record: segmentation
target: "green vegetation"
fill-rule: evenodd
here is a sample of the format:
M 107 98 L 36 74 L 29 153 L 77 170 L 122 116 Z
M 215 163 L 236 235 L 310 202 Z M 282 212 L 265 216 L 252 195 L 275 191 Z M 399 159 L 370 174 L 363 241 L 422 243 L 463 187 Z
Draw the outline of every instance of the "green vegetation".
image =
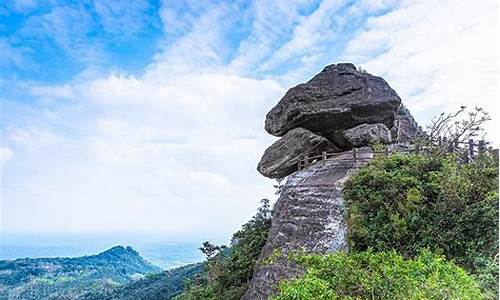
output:
M 498 160 L 486 150 L 467 165 L 460 163 L 466 151 L 456 146 L 482 134 L 482 125 L 491 118 L 483 109 L 475 108 L 462 121 L 456 118 L 466 110 L 463 106 L 457 113 L 443 114 L 432 120 L 426 131 L 414 141 L 415 145 L 426 149 L 425 153 L 376 157 L 372 163 L 358 172 L 345 183 L 344 196 L 347 205 L 350 254 L 340 253 L 329 255 L 295 255 L 294 259 L 306 268 L 306 273 L 297 279 L 280 284 L 281 292 L 276 299 L 443 299 L 498 299 Z
M 160 273 L 150 274 L 139 280 L 107 290 L 101 290 L 93 291 L 81 297 L 81 299 L 88 300 L 142 300 L 163 300 L 170 299 L 183 291 L 185 286 L 185 282 L 198 276 L 203 270 L 204 265 L 200 263 L 183 266 Z
M 0 299 L 80 299 L 87 293 L 93 291 L 108 291 L 119 285 L 127 284 L 139 276 L 162 271 L 143 259 L 136 251 L 129 247 L 117 246 L 97 255 L 74 258 L 38 258 L 34 259 L 26 258 L 9 261 L 0 261 Z
M 217 300 L 222 299 L 227 300 L 240 299 L 245 292 L 253 274 L 253 270 L 262 248 L 266 241 L 271 222 L 271 212 L 268 200 L 263 200 L 262 205 L 254 217 L 248 222 L 242 226 L 242 229 L 235 233 L 232 238 L 230 247 L 222 246 L 216 246 L 209 243 L 205 242 L 200 250 L 207 256 L 207 262 L 204 274 L 190 283 L 184 293 L 175 299 L 180 300 L 210 299 Z
M 369 166 L 361 170 L 346 183 L 344 194 L 348 207 L 348 217 L 350 249 L 354 251 L 363 251 L 370 248 L 376 251 L 388 251 L 393 249 L 407 258 L 413 257 L 425 247 L 443 253 L 448 258 L 477 276 L 484 290 L 493 297 L 498 289 L 498 264 L 495 256 L 498 251 L 498 164 L 494 158 L 486 154 L 478 158 L 475 163 L 460 165 L 453 155 L 415 155 L 395 155 L 388 158 L 379 158 Z
M 308 270 L 304 275 L 297 279 L 283 282 L 280 287 L 281 293 L 273 300 L 302 300 L 371 299 L 389 300 L 396 299 L 427 300 L 456 299 L 464 300 L 471 299 L 483 299 L 479 286 L 464 270 L 453 263 L 446 261 L 444 257 L 426 250 L 412 259 L 405 259 L 394 251 L 377 253 L 369 251 L 348 254 L 343 252 L 326 255 L 309 254 L 305 255 L 296 255 L 293 259 Z

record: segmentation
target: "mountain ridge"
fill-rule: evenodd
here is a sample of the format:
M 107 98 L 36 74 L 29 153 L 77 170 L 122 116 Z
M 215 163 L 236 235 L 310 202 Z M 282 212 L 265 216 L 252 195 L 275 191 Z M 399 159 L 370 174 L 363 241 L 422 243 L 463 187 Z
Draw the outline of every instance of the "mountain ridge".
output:
M 20 258 L 13 260 L 0 260 L 0 299 L 74 299 L 93 289 L 107 288 L 126 284 L 150 274 L 163 272 L 160 268 L 152 264 L 140 256 L 138 252 L 131 247 L 118 245 L 97 254 L 71 258 L 67 257 L 39 258 Z

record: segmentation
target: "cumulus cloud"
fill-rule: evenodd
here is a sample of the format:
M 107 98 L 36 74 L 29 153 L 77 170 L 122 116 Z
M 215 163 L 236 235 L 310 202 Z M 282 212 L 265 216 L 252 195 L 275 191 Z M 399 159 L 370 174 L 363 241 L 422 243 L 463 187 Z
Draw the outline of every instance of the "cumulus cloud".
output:
M 260 155 L 272 138 L 264 136 L 262 117 L 272 103 L 282 92 L 281 85 L 269 80 L 256 80 L 218 73 L 182 75 L 165 84 L 123 75 L 113 75 L 101 79 L 57 89 L 34 89 L 40 94 L 66 98 L 66 89 L 71 91 L 75 112 L 55 109 L 57 128 L 67 128 L 68 123 L 75 123 L 70 135 L 45 128 L 12 128 L 5 133 L 6 142 L 19 150 L 18 157 L 6 170 L 8 177 L 4 185 L 4 209 L 10 213 L 4 216 L 6 230 L 60 230 L 63 223 L 65 230 L 125 230 L 136 231 L 157 229 L 169 233 L 218 232 L 228 234 L 252 213 L 260 198 L 273 195 L 271 185 L 257 174 L 255 167 Z M 231 216 L 221 219 L 220 215 L 232 210 Z M 45 122 L 37 116 L 41 126 Z M 50 222 L 45 218 L 51 214 Z

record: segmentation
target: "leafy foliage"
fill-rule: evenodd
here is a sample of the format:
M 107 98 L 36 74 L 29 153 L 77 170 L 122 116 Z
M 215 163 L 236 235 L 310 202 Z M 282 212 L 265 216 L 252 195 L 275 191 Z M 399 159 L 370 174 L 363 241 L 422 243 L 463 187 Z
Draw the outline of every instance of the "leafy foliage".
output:
M 242 226 L 242 229 L 235 233 L 232 238 L 230 247 L 213 245 L 206 241 L 200 249 L 207 257 L 205 273 L 202 277 L 191 282 L 185 292 L 176 299 L 180 300 L 209 299 L 223 299 L 227 300 L 240 299 L 246 291 L 248 284 L 252 277 L 255 264 L 266 241 L 271 222 L 271 211 L 268 200 L 264 199 L 261 206 L 256 214 L 252 219 Z
M 440 300 L 445 299 L 484 299 L 476 281 L 462 269 L 453 263 L 446 261 L 443 256 L 434 254 L 428 250 L 424 251 L 413 259 L 406 260 L 394 251 L 375 253 L 371 251 L 346 254 L 342 252 L 326 255 L 311 254 L 294 256 L 294 260 L 307 269 L 306 273 L 298 279 L 283 282 L 280 287 L 280 294 L 273 300 L 311 300 L 360 299 L 430 299 Z
M 389 251 L 393 249 L 407 258 L 414 257 L 424 248 L 440 251 L 449 259 L 453 260 L 477 276 L 485 292 L 495 295 L 498 288 L 498 266 L 495 256 L 498 251 L 498 162 L 486 153 L 471 164 L 460 165 L 452 154 L 436 156 L 435 155 L 395 155 L 388 158 L 378 158 L 369 166 L 361 170 L 345 184 L 344 194 L 348 207 L 348 220 L 350 248 L 355 251 L 364 251 L 370 248 L 376 251 Z

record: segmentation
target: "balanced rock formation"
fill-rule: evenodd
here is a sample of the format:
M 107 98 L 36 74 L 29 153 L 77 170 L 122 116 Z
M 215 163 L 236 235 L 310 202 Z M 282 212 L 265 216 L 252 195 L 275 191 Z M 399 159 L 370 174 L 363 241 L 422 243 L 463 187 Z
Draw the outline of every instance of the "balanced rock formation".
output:
M 373 154 L 368 145 L 381 142 L 397 148 L 399 145 L 391 143 L 411 140 L 418 132 L 418 126 L 407 109 L 401 106 L 401 100 L 394 90 L 381 78 L 359 71 L 351 64 L 328 65 L 308 82 L 291 88 L 273 109 L 266 115 L 265 128 L 271 134 L 282 137 L 266 150 L 258 166 L 258 171 L 266 177 L 275 178 L 288 177 L 281 194 L 275 205 L 272 224 L 267 241 L 262 251 L 247 292 L 242 299 L 249 300 L 265 300 L 275 293 L 279 282 L 299 275 L 303 270 L 287 259 L 287 254 L 294 250 L 323 253 L 348 249 L 345 216 L 346 212 L 342 195 L 342 187 L 346 179 L 362 165 L 370 160 Z M 325 156 L 330 159 L 312 163 L 303 170 L 298 170 L 298 164 L 304 156 L 313 156 L 322 152 L 331 152 Z M 350 151 L 354 147 L 358 147 L 357 151 Z
M 288 177 L 281 194 L 274 208 L 273 220 L 267 241 L 261 253 L 248 290 L 242 299 L 249 300 L 264 300 L 277 291 L 278 284 L 281 280 L 292 278 L 300 274 L 303 271 L 286 257 L 292 251 L 299 251 L 323 253 L 348 249 L 347 236 L 347 228 L 345 218 L 345 206 L 342 194 L 342 188 L 345 181 L 359 165 L 367 162 L 373 157 L 373 153 L 369 147 L 359 149 L 357 161 L 353 159 L 352 151 L 342 152 L 335 160 L 318 163 L 306 169 L 299 171 Z M 342 165 L 337 164 L 341 161 Z
M 333 152 L 339 151 L 339 148 L 327 139 L 312 132 L 306 129 L 300 128 L 296 128 L 286 133 L 281 139 L 280 139 L 271 145 L 265 152 L 257 168 L 260 173 L 265 176 L 271 178 L 282 178 L 296 171 L 299 160 L 303 158 L 304 155 L 312 155 L 321 153 L 322 151 Z
M 282 136 L 288 131 L 297 127 L 301 127 L 328 137 L 336 130 L 350 128 L 363 123 L 383 123 L 389 127 L 393 125 L 401 100 L 394 90 L 381 78 L 362 72 L 357 71 L 355 65 L 349 63 L 330 65 L 326 67 L 309 81 L 291 88 L 273 109 L 266 115 L 265 128 L 271 135 Z

